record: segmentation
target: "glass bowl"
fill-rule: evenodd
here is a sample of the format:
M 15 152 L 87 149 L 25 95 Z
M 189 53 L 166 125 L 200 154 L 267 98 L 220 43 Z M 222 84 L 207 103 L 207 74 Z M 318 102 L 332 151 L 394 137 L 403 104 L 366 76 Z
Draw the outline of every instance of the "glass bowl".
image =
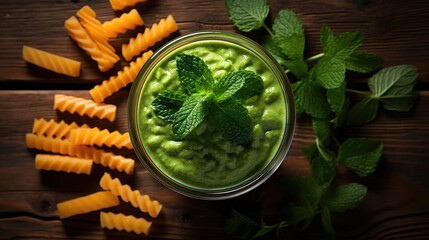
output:
M 176 38 L 158 49 L 141 69 L 130 90 L 127 113 L 130 135 L 137 157 L 154 178 L 167 187 L 183 195 L 197 199 L 214 200 L 231 198 L 245 193 L 257 187 L 270 177 L 283 162 L 291 144 L 295 126 L 295 106 L 289 81 L 283 69 L 265 49 L 251 39 L 235 33 L 220 31 L 200 31 Z M 175 139 L 169 124 L 157 117 L 150 105 L 154 98 L 163 90 L 180 90 L 176 67 L 175 56 L 180 53 L 184 53 L 202 58 L 211 71 L 215 81 L 229 71 L 240 69 L 251 70 L 260 75 L 264 83 L 264 92 L 245 101 L 244 105 L 248 110 L 251 117 L 253 126 L 251 142 L 245 145 L 235 145 L 225 140 L 216 130 L 208 118 L 199 126 L 192 135 L 184 140 Z

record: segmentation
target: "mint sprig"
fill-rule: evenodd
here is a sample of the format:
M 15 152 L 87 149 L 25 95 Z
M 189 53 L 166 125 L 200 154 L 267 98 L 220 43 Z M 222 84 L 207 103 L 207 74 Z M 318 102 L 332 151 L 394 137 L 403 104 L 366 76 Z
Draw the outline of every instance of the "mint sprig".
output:
M 342 212 L 355 207 L 366 197 L 367 189 L 363 184 L 353 183 L 335 186 L 337 167 L 342 166 L 362 177 L 368 176 L 375 171 L 382 156 L 383 145 L 381 141 L 369 139 L 363 137 L 347 138 L 337 136 L 343 128 L 371 122 L 377 117 L 379 106 L 391 111 L 410 111 L 418 97 L 414 89 L 418 76 L 417 69 L 409 65 L 392 66 L 381 69 L 383 58 L 378 55 L 360 50 L 363 41 L 361 32 L 345 32 L 336 34 L 327 26 L 323 26 L 320 32 L 320 42 L 323 52 L 305 59 L 305 37 L 304 26 L 292 10 L 284 9 L 278 12 L 274 19 L 271 30 L 264 21 L 246 22 L 236 21 L 237 9 L 243 12 L 255 12 L 255 6 L 267 4 L 267 1 L 256 0 L 234 1 L 225 0 L 226 8 L 231 20 L 240 31 L 247 26 L 263 26 L 267 31 L 267 35 L 261 43 L 273 56 L 293 81 L 292 85 L 297 113 L 310 116 L 315 137 L 314 143 L 304 148 L 303 152 L 310 164 L 311 176 L 287 178 L 282 184 L 287 201 L 284 205 L 282 222 L 287 226 L 292 226 L 301 230 L 306 228 L 316 216 L 320 215 L 322 225 L 329 237 L 334 238 L 335 234 L 331 220 L 331 212 Z M 347 71 L 369 74 L 377 72 L 368 79 L 368 91 L 350 89 L 346 81 Z M 353 104 L 348 94 L 359 94 L 365 96 L 362 101 Z M 253 221 L 254 238 L 260 236 L 255 233 L 264 233 L 263 224 L 259 224 L 260 232 L 255 225 L 258 221 Z M 247 32 L 258 28 L 247 28 Z
M 400 65 L 382 69 L 371 77 L 368 81 L 368 86 L 371 92 L 371 94 L 355 105 L 349 110 L 348 125 L 358 125 L 371 122 L 376 118 L 380 102 L 386 110 L 405 112 L 410 110 L 413 106 L 418 96 L 414 88 L 417 81 L 418 75 L 417 69 L 415 67 L 407 65 Z M 356 92 L 366 95 L 366 92 L 353 91 Z
M 172 124 L 172 131 L 176 138 L 180 140 L 184 139 L 189 135 L 207 118 L 213 118 L 215 126 L 222 134 L 225 139 L 236 144 L 245 144 L 250 141 L 252 129 L 252 121 L 247 109 L 243 106 L 242 101 L 259 94 L 263 93 L 263 82 L 261 77 L 252 71 L 242 70 L 234 71 L 227 74 L 217 81 L 215 81 L 208 67 L 201 58 L 192 55 L 182 54 L 178 54 L 176 58 L 176 62 L 180 85 L 186 92 L 165 90 L 159 94 L 151 104 L 151 106 L 157 116 L 167 122 Z

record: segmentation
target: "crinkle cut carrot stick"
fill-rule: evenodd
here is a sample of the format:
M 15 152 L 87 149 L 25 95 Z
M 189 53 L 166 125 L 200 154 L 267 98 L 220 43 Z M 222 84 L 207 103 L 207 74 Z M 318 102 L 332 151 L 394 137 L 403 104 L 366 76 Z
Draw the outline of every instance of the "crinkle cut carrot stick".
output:
M 41 50 L 28 46 L 24 45 L 22 51 L 22 57 L 25 61 L 54 72 L 66 75 L 73 77 L 79 77 L 81 68 L 81 63 L 77 61 Z

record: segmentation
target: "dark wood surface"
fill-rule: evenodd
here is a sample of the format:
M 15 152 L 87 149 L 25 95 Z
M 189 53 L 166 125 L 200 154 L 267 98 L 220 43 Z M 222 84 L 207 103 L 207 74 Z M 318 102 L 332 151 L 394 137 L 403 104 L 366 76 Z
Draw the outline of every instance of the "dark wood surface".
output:
M 54 93 L 62 93 L 89 98 L 88 89 L 112 75 L 127 64 L 124 60 L 108 73 L 100 73 L 95 64 L 68 36 L 63 26 L 65 20 L 86 4 L 92 7 L 101 21 L 109 20 L 122 12 L 112 12 L 107 0 L 88 1 L 42 0 L 0 0 L 0 235 L 0 239 L 132 239 L 140 236 L 123 232 L 102 230 L 99 225 L 98 212 L 81 215 L 64 220 L 58 218 L 56 208 L 58 202 L 91 193 L 99 190 L 98 181 L 105 169 L 97 165 L 90 176 L 41 171 L 34 168 L 34 156 L 38 151 L 26 149 L 24 134 L 31 131 L 33 119 L 42 117 L 90 124 L 124 132 L 127 128 L 126 117 L 127 87 L 106 100 L 118 106 L 118 119 L 113 123 L 57 112 L 52 109 Z M 308 56 L 321 52 L 318 37 L 321 26 L 329 25 L 334 32 L 351 31 L 362 31 L 364 38 L 363 49 L 382 55 L 385 59 L 385 66 L 407 64 L 417 66 L 420 75 L 418 87 L 420 99 L 410 113 L 394 113 L 382 111 L 376 121 L 360 128 L 348 129 L 344 134 L 382 140 L 385 145 L 383 158 L 376 172 L 368 178 L 358 178 L 341 168 L 339 172 L 340 180 L 349 181 L 354 180 L 368 184 L 368 196 L 356 209 L 342 214 L 334 215 L 333 222 L 339 239 L 429 239 L 429 56 L 429 1 L 367 0 L 274 1 L 270 2 L 271 11 L 270 18 L 283 8 L 289 8 L 296 12 L 302 21 L 306 30 Z M 115 176 L 163 203 L 164 208 L 160 216 L 153 220 L 153 226 L 148 239 L 228 239 L 223 230 L 224 219 L 232 206 L 244 209 L 256 209 L 260 202 L 265 202 L 268 212 L 275 212 L 278 206 L 276 185 L 283 176 L 308 174 L 309 168 L 299 146 L 313 142 L 313 135 L 309 121 L 299 118 L 291 150 L 281 167 L 266 183 L 249 193 L 234 199 L 221 201 L 201 201 L 187 198 L 168 190 L 151 177 L 141 164 L 137 164 L 135 175 L 130 176 L 108 170 Z M 181 30 L 172 37 L 206 29 L 218 29 L 237 32 L 227 17 L 223 1 L 182 0 L 178 1 L 163 0 L 150 0 L 137 6 L 147 27 L 172 13 Z M 71 78 L 49 72 L 24 62 L 21 57 L 21 51 L 24 44 L 72 58 L 82 62 L 81 78 Z M 144 28 L 139 28 L 111 41 L 113 46 L 117 48 Z M 348 81 L 357 88 L 365 89 L 366 77 L 350 75 Z M 137 216 L 149 217 L 125 203 L 121 203 L 120 210 Z M 312 239 L 323 236 L 318 227 L 300 235 L 301 238 Z M 124 155 L 137 159 L 132 151 L 119 151 Z M 244 34 L 253 38 L 259 38 L 260 33 Z

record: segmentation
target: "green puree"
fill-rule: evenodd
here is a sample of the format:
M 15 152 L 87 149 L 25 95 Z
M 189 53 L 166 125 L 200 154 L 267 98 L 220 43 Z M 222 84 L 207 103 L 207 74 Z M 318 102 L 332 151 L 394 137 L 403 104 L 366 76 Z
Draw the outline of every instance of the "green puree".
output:
M 285 128 L 285 100 L 279 84 L 267 66 L 257 57 L 250 52 L 234 44 L 212 40 L 192 43 L 180 48 L 169 54 L 160 61 L 149 75 L 144 85 L 138 107 L 139 117 L 139 132 L 148 153 L 157 166 L 165 173 L 177 181 L 183 184 L 198 188 L 208 188 L 212 189 L 228 187 L 236 184 L 251 176 L 264 168 L 268 162 L 274 155 L 281 141 Z M 248 70 L 253 71 L 260 75 L 264 83 L 264 90 L 262 94 L 253 97 L 245 101 L 244 105 L 248 110 L 252 120 L 253 128 L 251 142 L 247 145 L 236 145 L 225 140 L 212 124 L 208 118 L 189 136 L 184 140 L 176 140 L 173 134 L 171 125 L 156 116 L 150 105 L 159 93 L 166 89 L 173 90 L 180 90 L 175 56 L 180 53 L 184 53 L 202 58 L 211 71 L 215 81 L 219 79 L 228 72 L 236 70 Z

